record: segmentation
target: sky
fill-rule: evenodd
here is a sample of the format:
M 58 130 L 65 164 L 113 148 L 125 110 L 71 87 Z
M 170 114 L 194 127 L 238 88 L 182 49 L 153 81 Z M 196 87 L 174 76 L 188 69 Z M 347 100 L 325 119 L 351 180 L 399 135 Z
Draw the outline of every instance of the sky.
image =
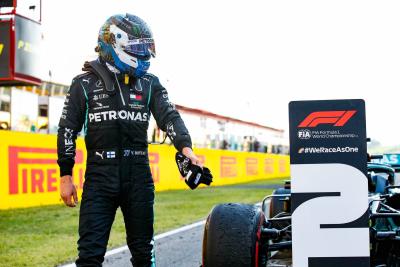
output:
M 157 57 L 152 59 L 150 72 L 160 77 L 161 82 L 167 88 L 172 102 L 288 130 L 288 102 L 295 100 L 338 99 L 361 98 L 366 101 L 367 115 L 367 135 L 385 145 L 399 145 L 400 57 L 400 1 L 310 0 L 239 0 L 194 0 L 190 1 L 176 0 L 115 1 L 93 0 L 42 0 L 43 15 L 42 24 L 44 39 L 44 61 L 46 68 L 52 71 L 51 81 L 68 84 L 75 75 L 80 74 L 83 61 L 97 57 L 94 51 L 99 28 L 110 15 L 121 13 L 132 13 L 144 19 L 152 29 L 156 43 Z

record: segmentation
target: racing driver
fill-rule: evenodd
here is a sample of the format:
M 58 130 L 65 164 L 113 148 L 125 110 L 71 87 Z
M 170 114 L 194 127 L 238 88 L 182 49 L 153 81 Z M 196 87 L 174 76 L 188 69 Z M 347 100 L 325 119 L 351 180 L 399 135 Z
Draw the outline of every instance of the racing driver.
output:
M 150 59 L 155 56 L 155 48 L 153 36 L 147 24 L 136 15 L 112 15 L 99 30 L 97 51 L 99 55 L 97 60 L 85 63 L 83 70 L 87 72 L 74 78 L 67 95 L 59 125 L 57 146 L 61 180 L 60 195 L 67 206 L 75 207 L 78 201 L 77 193 L 71 177 L 76 155 L 76 138 L 83 128 L 87 152 L 87 165 L 80 209 L 78 250 L 80 255 L 76 261 L 76 266 L 102 266 L 111 228 L 117 208 L 121 208 L 124 218 L 128 246 L 132 255 L 131 261 L 133 266 L 154 266 L 153 239 L 153 222 L 154 186 L 149 164 L 148 154 L 147 131 L 151 113 L 158 125 L 172 141 L 176 149 L 191 160 L 193 164 L 201 165 L 191 149 L 191 138 L 185 125 L 173 104 L 169 101 L 167 92 L 160 83 L 157 77 L 147 72 L 150 65 Z

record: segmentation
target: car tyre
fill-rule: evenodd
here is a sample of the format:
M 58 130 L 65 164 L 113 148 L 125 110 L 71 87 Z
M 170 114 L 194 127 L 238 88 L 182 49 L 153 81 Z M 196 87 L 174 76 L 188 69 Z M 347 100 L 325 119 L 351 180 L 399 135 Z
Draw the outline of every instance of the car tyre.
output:
M 261 235 L 261 229 L 265 222 L 265 217 L 262 211 L 254 205 L 232 203 L 227 204 L 221 204 L 214 207 L 208 217 L 205 226 L 203 241 L 203 267 L 258 267 L 265 266 L 266 259 L 266 252 L 260 241 Z M 265 255 L 264 257 L 259 255 Z

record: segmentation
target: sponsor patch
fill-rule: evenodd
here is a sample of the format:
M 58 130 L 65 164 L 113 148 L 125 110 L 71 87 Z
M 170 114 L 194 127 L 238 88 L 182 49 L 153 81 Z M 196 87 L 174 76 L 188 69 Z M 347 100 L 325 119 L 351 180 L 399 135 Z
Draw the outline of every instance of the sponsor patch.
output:
M 135 109 L 141 109 L 145 107 L 144 105 L 137 102 L 136 102 L 132 104 L 129 104 L 130 108 Z
M 96 101 L 103 99 L 109 98 L 109 95 L 107 94 L 97 94 L 99 95 L 94 95 L 93 100 Z
M 90 79 L 92 78 L 88 77 L 90 78 L 84 78 L 83 77 L 82 82 L 89 84 L 90 83 Z
M 102 82 L 99 78 L 96 82 L 95 86 L 97 87 L 95 88 L 103 88 Z
M 96 150 L 95 155 L 101 158 L 102 159 L 104 159 L 104 154 L 103 156 L 104 152 L 104 151 L 99 152 L 101 151 L 97 151 Z
M 95 102 L 96 106 L 92 109 L 94 110 L 98 110 L 107 109 L 111 106 L 108 105 L 105 105 L 99 102 Z
M 148 113 L 144 112 L 138 112 L 122 110 L 118 111 L 112 110 L 111 111 L 107 111 L 99 112 L 89 113 L 89 122 L 98 122 L 114 120 L 120 119 L 124 120 L 135 121 L 141 121 L 143 122 L 148 121 L 149 115 L 148 117 Z
M 132 100 L 141 101 L 142 99 L 142 95 L 138 94 L 131 93 L 130 95 L 130 99 Z

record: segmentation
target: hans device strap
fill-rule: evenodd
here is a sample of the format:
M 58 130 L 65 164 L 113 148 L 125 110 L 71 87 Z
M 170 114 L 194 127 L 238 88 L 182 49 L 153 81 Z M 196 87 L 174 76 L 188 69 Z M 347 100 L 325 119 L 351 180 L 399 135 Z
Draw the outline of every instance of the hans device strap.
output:
M 114 82 L 111 78 L 108 71 L 105 66 L 104 66 L 99 62 L 96 60 L 88 62 L 87 60 L 84 64 L 84 67 L 81 69 L 84 71 L 88 71 L 93 73 L 99 77 L 102 81 L 104 85 L 105 89 L 108 94 L 115 94 L 116 91 L 114 86 Z

